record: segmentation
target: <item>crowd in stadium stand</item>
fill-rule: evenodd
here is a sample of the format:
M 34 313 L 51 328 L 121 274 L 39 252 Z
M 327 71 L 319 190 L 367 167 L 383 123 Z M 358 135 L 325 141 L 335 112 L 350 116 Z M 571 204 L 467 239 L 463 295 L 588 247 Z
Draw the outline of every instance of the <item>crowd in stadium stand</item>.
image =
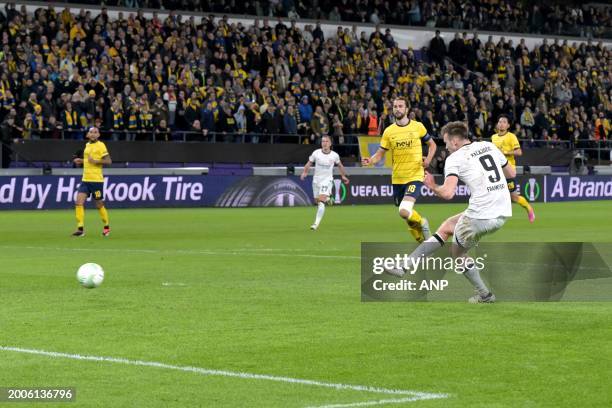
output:
M 83 10 L 75 14 L 66 9 L 41 8 L 29 15 L 12 5 L 3 10 L 0 61 L 0 130 L 5 140 L 37 138 L 82 138 L 87 126 L 101 126 L 107 139 L 126 140 L 182 140 L 181 131 L 190 131 L 189 140 L 215 140 L 227 141 L 268 142 L 274 134 L 303 135 L 302 142 L 317 143 L 323 134 L 333 135 L 336 144 L 353 143 L 352 134 L 378 135 L 392 122 L 391 101 L 399 95 L 409 98 L 412 116 L 423 123 L 435 137 L 442 125 L 451 120 L 467 120 L 475 138 L 490 137 L 499 114 L 506 113 L 514 122 L 517 135 L 536 147 L 552 140 L 563 140 L 585 145 L 607 137 L 610 127 L 612 91 L 611 52 L 600 43 L 573 44 L 554 40 L 528 50 L 525 45 L 503 40 L 497 42 L 466 33 L 448 41 L 436 33 L 425 55 L 397 47 L 390 30 L 378 29 L 369 36 L 353 27 L 339 28 L 334 36 L 326 37 L 318 24 L 299 30 L 294 22 L 258 20 L 251 26 L 229 24 L 226 18 L 184 18 L 172 11 L 167 18 L 145 18 L 141 12 L 127 13 L 112 21 L 104 11 L 95 18 Z M 278 141 L 294 142 L 298 139 L 285 136 Z
M 312 0 L 256 0 L 240 1 L 218 0 L 203 1 L 197 0 L 110 0 L 105 4 L 136 8 L 145 8 L 173 10 L 185 10 L 226 14 L 246 14 L 260 16 L 318 19 L 379 24 L 377 23 L 472 30 L 476 29 L 507 32 L 540 33 L 579 36 L 612 37 L 612 7 L 608 6 L 588 4 L 578 1 L 515 1 L 493 0 L 451 0 L 443 1 L 421 0 L 390 1 L 374 0 L 328 0 L 324 1 Z M 99 4 L 96 0 L 73 0 L 74 3 L 84 3 Z

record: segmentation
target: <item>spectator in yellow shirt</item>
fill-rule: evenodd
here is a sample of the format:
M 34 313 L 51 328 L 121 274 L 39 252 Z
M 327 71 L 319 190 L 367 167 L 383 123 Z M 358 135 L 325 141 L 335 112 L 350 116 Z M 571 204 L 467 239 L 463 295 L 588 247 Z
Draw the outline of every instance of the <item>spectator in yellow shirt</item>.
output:
M 80 22 L 75 23 L 70 30 L 70 40 L 73 40 L 77 38 L 81 39 L 85 39 L 86 35 L 86 34 Z

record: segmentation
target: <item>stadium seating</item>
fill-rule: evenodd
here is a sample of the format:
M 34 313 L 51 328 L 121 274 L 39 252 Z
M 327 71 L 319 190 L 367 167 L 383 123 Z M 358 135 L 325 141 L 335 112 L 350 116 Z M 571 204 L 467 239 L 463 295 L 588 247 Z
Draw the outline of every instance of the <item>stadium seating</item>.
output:
M 166 0 L 111 0 L 104 3 L 111 6 L 175 10 L 182 10 L 228 14 L 246 14 L 256 16 L 302 18 L 365 23 L 378 23 L 446 28 L 511 32 L 603 37 L 612 38 L 612 30 L 610 26 L 612 8 L 599 4 L 574 1 L 552 2 L 519 2 L 482 0 L 433 2 L 435 1 L 377 2 L 365 0 L 354 2 L 346 0 L 334 0 L 322 2 L 304 0 L 300 1 L 258 1 L 232 2 L 224 0 L 211 1 L 187 0 L 180 1 Z M 92 0 L 71 0 L 70 2 L 84 4 L 99 4 Z
M 166 19 L 144 17 L 141 11 L 113 20 L 106 13 L 93 17 L 89 12 L 45 7 L 30 15 L 12 5 L 6 5 L 2 20 L 3 49 L 0 58 L 1 131 L 3 140 L 47 138 L 82 139 L 85 127 L 96 125 L 102 128 L 105 140 L 125 140 L 317 143 L 321 134 L 333 134 L 336 145 L 353 144 L 357 134 L 379 134 L 391 121 L 390 102 L 399 94 L 409 98 L 413 117 L 423 122 L 434 137 L 443 124 L 452 120 L 467 120 L 475 138 L 487 137 L 494 132 L 495 118 L 504 112 L 516 123 L 516 133 L 528 147 L 591 146 L 609 134 L 612 89 L 609 74 L 610 50 L 599 41 L 577 44 L 564 40 L 550 40 L 528 50 L 526 44 L 482 39 L 473 34 L 457 34 L 451 42 L 436 34 L 427 50 L 399 49 L 390 30 L 378 29 L 368 36 L 355 30 L 339 28 L 336 36 L 326 36 L 317 25 L 301 30 L 286 20 L 271 23 L 267 20 L 248 26 L 228 22 L 227 17 L 184 18 L 172 11 Z M 420 23 L 428 18 L 424 9 L 421 16 Z M 152 2 L 131 2 L 144 7 Z

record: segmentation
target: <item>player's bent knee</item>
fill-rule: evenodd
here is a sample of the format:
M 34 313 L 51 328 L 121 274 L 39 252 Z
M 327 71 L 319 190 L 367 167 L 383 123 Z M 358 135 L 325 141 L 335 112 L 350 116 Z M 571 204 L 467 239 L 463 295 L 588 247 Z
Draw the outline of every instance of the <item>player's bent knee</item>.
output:
M 79 206 L 83 206 L 84 205 L 87 198 L 88 197 L 84 194 L 78 193 L 75 201 L 75 205 Z
M 436 231 L 436 235 L 444 242 L 445 242 L 449 239 L 448 238 L 452 236 L 452 232 L 444 231 L 439 229 Z
M 451 236 L 453 235 L 453 230 L 450 226 L 450 225 L 444 223 L 437 229 L 436 234 L 442 238 L 445 241 Z
M 449 237 L 453 235 L 456 223 L 456 220 L 452 218 L 445 220 L 440 226 L 436 232 L 443 240 L 445 240 Z

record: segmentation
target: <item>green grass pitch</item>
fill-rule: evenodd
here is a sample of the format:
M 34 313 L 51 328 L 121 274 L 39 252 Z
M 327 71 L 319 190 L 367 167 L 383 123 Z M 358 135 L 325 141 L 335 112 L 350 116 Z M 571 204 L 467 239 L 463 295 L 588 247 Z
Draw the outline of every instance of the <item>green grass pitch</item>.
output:
M 77 388 L 76 402 L 44 406 L 107 407 L 357 407 L 361 406 L 424 407 L 605 407 L 612 401 L 610 382 L 612 354 L 612 303 L 499 303 L 492 305 L 472 305 L 465 303 L 360 303 L 359 251 L 361 241 L 397 242 L 411 239 L 393 206 L 330 207 L 318 231 L 309 231 L 316 208 L 109 210 L 113 235 L 103 239 L 97 210 L 87 207 L 85 238 L 70 238 L 74 226 L 73 211 L 0 212 L 0 387 L 37 387 L 72 386 Z M 537 204 L 537 222 L 531 226 L 519 206 L 514 206 L 515 217 L 488 241 L 611 241 L 609 224 L 612 202 Z M 447 399 L 410 400 L 408 395 L 246 377 L 245 373 L 447 395 Z M 102 287 L 90 290 L 79 287 L 75 277 L 78 266 L 86 262 L 100 263 L 107 273 Z M 163 363 L 169 366 L 131 365 L 124 362 L 87 360 L 10 351 L 8 347 Z M 464 209 L 464 205 L 417 205 L 434 228 L 447 216 Z M 218 373 L 170 369 L 179 365 L 226 372 Z

